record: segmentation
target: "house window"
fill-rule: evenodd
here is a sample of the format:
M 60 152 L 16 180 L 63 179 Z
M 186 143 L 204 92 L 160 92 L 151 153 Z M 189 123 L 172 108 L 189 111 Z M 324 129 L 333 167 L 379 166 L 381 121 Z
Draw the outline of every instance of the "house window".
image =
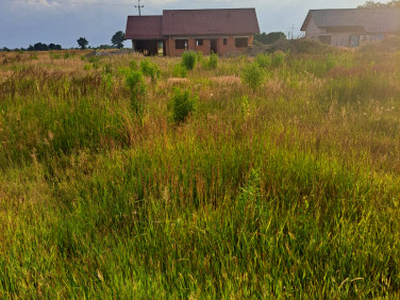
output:
M 248 45 L 248 38 L 246 37 L 244 38 L 235 38 L 235 47 L 241 48 L 242 47 L 247 47 Z
M 178 39 L 176 40 L 175 41 L 175 48 L 177 49 L 181 49 L 186 50 L 188 47 L 188 40 L 184 39 Z
M 196 42 L 196 46 L 202 46 L 203 44 L 203 39 L 197 39 Z
M 228 41 L 228 39 L 227 38 L 223 38 L 223 45 L 227 45 Z
M 322 43 L 330 45 L 331 43 L 331 35 L 319 35 L 318 37 L 318 41 Z
M 382 41 L 384 39 L 384 35 L 380 34 L 376 35 L 372 35 L 370 38 L 371 41 Z

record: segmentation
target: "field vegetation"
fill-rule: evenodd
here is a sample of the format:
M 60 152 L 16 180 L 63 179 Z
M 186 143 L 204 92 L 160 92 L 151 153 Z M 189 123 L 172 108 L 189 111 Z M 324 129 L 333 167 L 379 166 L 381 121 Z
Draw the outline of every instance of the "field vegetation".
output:
M 86 58 L 87 51 L 57 51 L 36 53 L 0 52 L 0 298 L 191 298 L 362 298 L 398 298 L 400 288 L 400 52 L 383 46 L 371 46 L 356 50 L 331 50 L 323 52 L 260 54 L 256 57 L 219 58 L 188 54 L 186 58 L 145 58 L 136 54 Z

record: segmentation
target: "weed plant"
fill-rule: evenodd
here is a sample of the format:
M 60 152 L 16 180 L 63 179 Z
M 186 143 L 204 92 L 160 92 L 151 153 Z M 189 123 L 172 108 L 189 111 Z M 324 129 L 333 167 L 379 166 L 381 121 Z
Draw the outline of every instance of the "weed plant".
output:
M 140 71 L 135 71 L 129 70 L 126 76 L 126 85 L 130 92 L 130 102 L 132 110 L 138 115 L 140 115 L 143 113 L 144 105 L 144 100 L 146 93 L 146 85 L 144 80 L 143 75 Z
M 152 62 L 148 59 L 145 59 L 140 62 L 140 68 L 144 76 L 150 76 L 152 81 L 155 82 L 160 75 L 161 72 L 157 64 L 156 64 Z
M 193 51 L 187 51 L 182 54 L 182 58 L 181 62 L 182 66 L 183 66 L 189 71 L 193 70 L 195 68 L 197 61 L 197 57 L 198 59 L 197 53 Z
M 173 76 L 175 77 L 182 78 L 186 78 L 188 73 L 187 68 L 185 67 L 180 63 L 179 63 L 175 65 L 173 69 Z
M 209 55 L 208 61 L 207 59 L 206 63 L 206 67 L 210 69 L 216 69 L 218 66 L 218 54 L 212 53 Z
M 370 298 L 395 299 L 400 297 L 400 135 L 400 98 L 398 56 L 395 52 L 370 52 L 365 49 L 329 51 L 324 54 L 287 54 L 275 66 L 271 55 L 271 67 L 259 67 L 264 58 L 219 58 L 217 69 L 193 68 L 189 78 L 178 80 L 171 67 L 181 63 L 179 58 L 147 58 L 163 72 L 156 83 L 147 85 L 138 63 L 145 58 L 131 54 L 104 58 L 95 69 L 85 58 L 86 51 L 73 51 L 68 59 L 51 60 L 49 52 L 35 53 L 35 60 L 28 53 L 4 52 L 0 61 L 0 299 L 64 298 L 80 299 L 137 298 L 192 298 L 241 299 L 252 298 L 347 299 Z M 269 81 L 261 80 L 266 69 Z M 244 75 L 251 67 L 253 71 L 248 78 Z M 254 82 L 254 89 L 247 88 Z
M 176 123 L 180 123 L 184 121 L 191 113 L 195 112 L 197 103 L 197 95 L 192 95 L 190 90 L 188 89 L 182 91 L 180 88 L 175 88 L 173 91 L 173 96 L 171 100 L 172 120 Z
M 260 53 L 262 54 L 258 54 L 256 58 L 256 62 L 261 68 L 265 68 L 269 67 L 272 63 L 272 57 L 271 55 L 267 53 L 264 54 Z
M 264 82 L 265 78 L 265 71 L 256 63 L 251 63 L 243 68 L 242 74 L 241 77 L 242 81 L 250 87 L 253 91 L 261 87 Z

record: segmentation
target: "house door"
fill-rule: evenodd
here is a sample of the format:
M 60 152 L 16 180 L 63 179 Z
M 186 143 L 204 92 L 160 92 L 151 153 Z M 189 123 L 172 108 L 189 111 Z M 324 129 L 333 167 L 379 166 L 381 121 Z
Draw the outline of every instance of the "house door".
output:
M 350 46 L 351 48 L 356 47 L 360 46 L 359 45 L 360 39 L 359 35 L 350 35 Z
M 211 39 L 210 42 L 210 53 L 218 53 L 218 49 L 217 44 L 218 39 Z

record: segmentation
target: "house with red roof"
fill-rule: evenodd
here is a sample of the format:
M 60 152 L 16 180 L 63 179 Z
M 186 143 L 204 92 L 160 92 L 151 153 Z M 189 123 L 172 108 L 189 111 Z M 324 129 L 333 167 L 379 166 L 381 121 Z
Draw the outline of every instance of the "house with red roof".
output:
M 132 43 L 133 49 L 148 55 L 155 55 L 178 56 L 187 50 L 199 51 L 206 55 L 212 53 L 216 53 L 222 55 L 232 51 L 236 51 L 243 52 L 253 43 L 253 35 L 260 32 L 256 12 L 254 8 L 242 8 L 240 9 L 211 9 L 189 10 L 164 10 L 162 16 L 128 16 L 126 31 L 126 39 L 131 39 Z

